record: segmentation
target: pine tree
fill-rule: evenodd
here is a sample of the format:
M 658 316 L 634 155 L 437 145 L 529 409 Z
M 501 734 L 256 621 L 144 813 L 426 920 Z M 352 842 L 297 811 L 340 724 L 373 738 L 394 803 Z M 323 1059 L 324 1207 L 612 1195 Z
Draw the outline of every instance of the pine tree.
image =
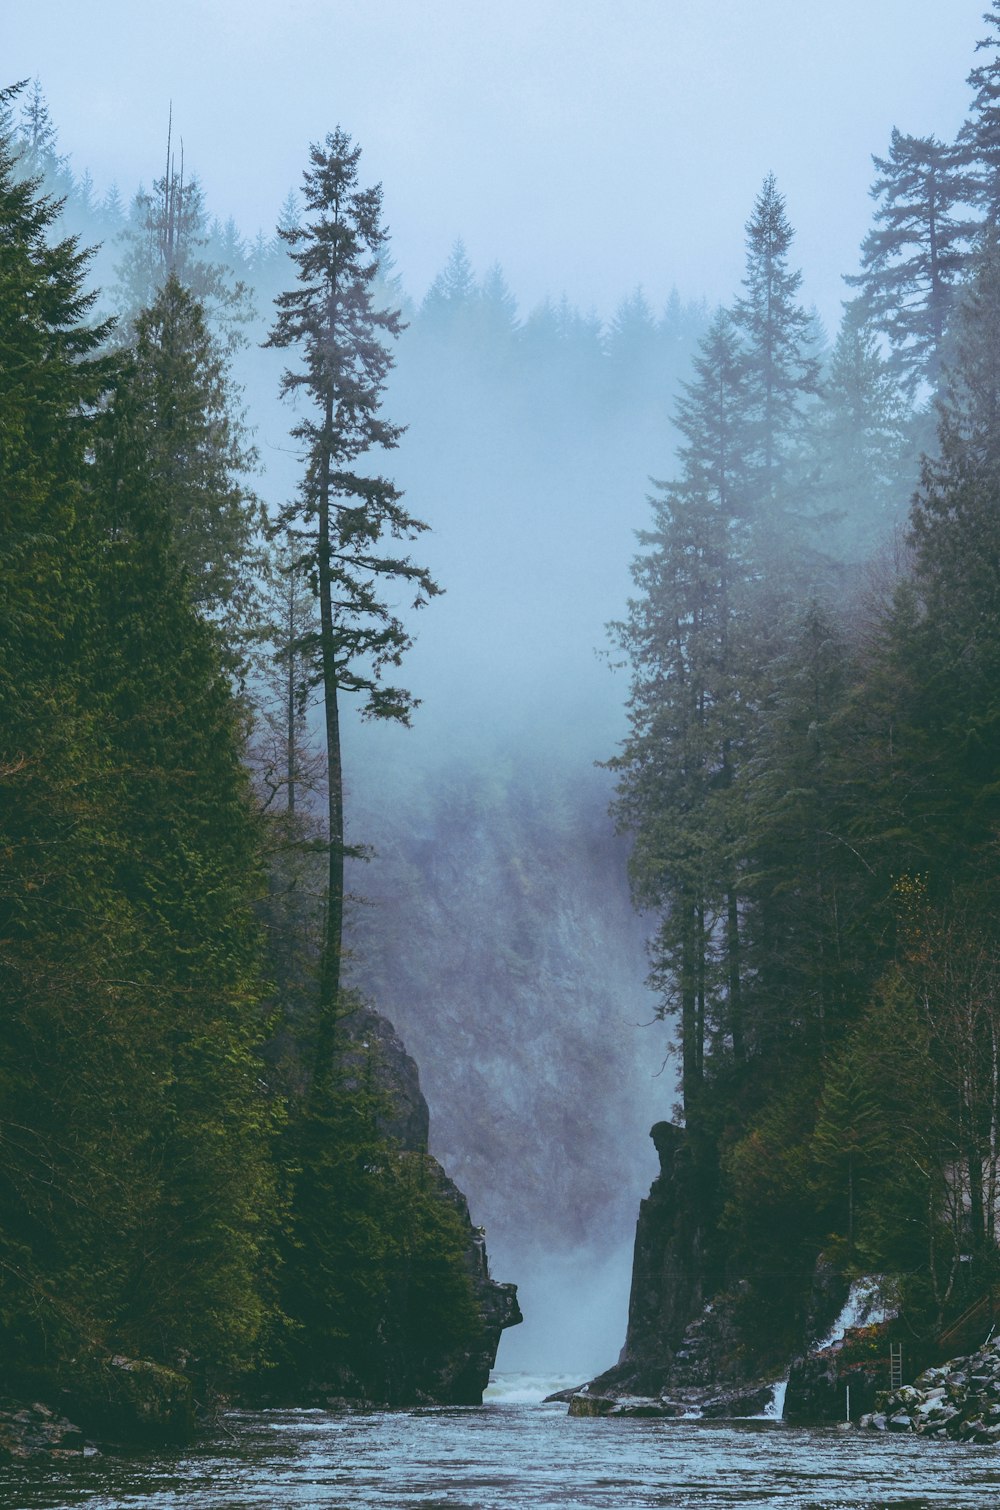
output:
M 253 600 L 250 569 L 262 523 L 260 506 L 244 480 L 256 463 L 256 451 L 248 444 L 232 383 L 230 357 L 222 342 L 209 329 L 202 305 L 171 271 L 149 309 L 135 318 L 132 380 L 143 415 L 142 440 L 150 482 L 167 502 L 177 560 L 189 577 L 193 600 L 203 612 L 222 621 L 231 647 L 246 637 Z
M 731 317 L 720 311 L 705 338 L 677 411 L 684 477 L 674 484 L 661 484 L 654 500 L 654 528 L 639 535 L 644 551 L 633 564 L 633 578 L 642 595 L 631 602 L 628 620 L 611 628 L 631 662 L 630 734 L 612 767 L 621 773 L 615 810 L 620 824 L 636 833 L 631 869 L 636 900 L 661 912 L 662 922 L 654 948 L 653 979 L 664 994 L 664 1011 L 680 1013 L 684 1100 L 690 1110 L 696 1105 L 709 1026 L 729 1034 L 737 1057 L 743 1052 L 739 957 L 740 944 L 730 805 L 734 766 L 745 731 L 735 683 L 740 621 L 746 611 L 747 538 L 745 470 L 745 370 Z M 713 958 L 719 916 L 725 941 L 721 974 Z
M 51 190 L 63 193 L 71 183 L 67 159 L 57 152 L 58 135 L 39 78 L 34 78 L 29 93 L 22 106 L 20 129 L 18 135 L 18 171 L 25 176 L 39 179 Z
M 606 340 L 608 367 L 608 379 L 613 404 L 632 411 L 643 398 L 656 393 L 656 377 L 661 353 L 656 322 L 651 307 L 640 287 L 618 304 L 607 331 Z
M 907 409 L 892 372 L 878 350 L 878 342 L 858 302 L 847 304 L 839 333 L 825 376 L 822 401 L 812 414 L 808 446 L 810 462 L 816 472 L 815 497 L 820 539 L 838 561 L 862 561 L 902 520 L 915 482 L 916 460 L 910 453 Z
M 100 840 L 91 791 L 99 770 L 86 683 L 86 654 L 93 598 L 86 459 L 115 374 L 112 364 L 96 355 L 110 332 L 89 322 L 95 299 L 83 290 L 90 260 L 73 239 L 57 239 L 58 205 L 18 173 L 16 144 L 8 131 L 0 133 L 0 434 L 0 809 L 0 948 L 4 1004 L 0 1025 L 0 1321 L 2 1369 L 6 1375 L 28 1357 L 78 1344 L 90 1322 L 87 1292 L 60 1303 L 58 1283 L 81 1211 L 76 1202 L 79 1163 L 71 1142 L 88 1060 L 82 1049 L 94 985 L 113 973 L 108 890 L 101 883 Z M 8 120 L 20 86 L 0 90 L 0 115 Z
M 165 167 L 162 176 L 154 181 L 151 193 L 141 188 L 130 206 L 128 222 L 120 237 L 125 251 L 117 268 L 117 304 L 123 338 L 127 339 L 138 313 L 154 304 L 158 293 L 169 278 L 174 277 L 198 301 L 232 352 L 244 342 L 243 330 L 254 314 L 248 286 L 235 275 L 235 269 L 207 259 L 203 254 L 211 234 L 199 179 L 186 172 L 182 147 L 179 166 L 173 149 L 172 112 L 168 127 Z
M 386 477 L 355 471 L 356 460 L 371 450 L 395 447 L 402 429 L 381 416 L 379 408 L 393 356 L 384 341 L 399 334 L 399 314 L 375 307 L 372 291 L 387 233 L 381 227 L 381 189 L 358 187 L 360 150 L 340 128 L 313 147 L 303 181 L 307 223 L 283 234 L 297 268 L 301 286 L 280 295 L 270 346 L 301 347 L 304 366 L 284 372 L 282 394 L 304 396 L 313 404 L 313 417 L 303 418 L 292 431 L 306 449 L 306 471 L 298 500 L 282 510 L 279 523 L 294 527 L 304 543 L 298 566 L 316 583 L 321 627 L 302 646 L 311 655 L 310 682 L 322 689 L 326 735 L 329 857 L 326 929 L 320 987 L 316 1072 L 319 1083 L 330 1072 L 339 992 L 344 891 L 344 818 L 339 703 L 343 696 L 362 698 L 362 716 L 408 722 L 415 701 L 407 691 L 384 680 L 384 673 L 399 664 L 411 640 L 403 621 L 381 595 L 391 582 L 411 588 L 417 608 L 439 590 L 425 569 L 389 549 L 389 542 L 412 539 L 427 527 L 403 509 L 400 492 Z
M 908 718 L 920 778 L 915 768 L 914 819 L 926 859 L 918 870 L 932 868 L 934 889 L 962 882 L 979 891 L 982 906 L 995 885 L 990 858 L 1000 816 L 997 804 L 1000 739 L 1000 592 L 996 563 L 1000 558 L 1000 522 L 995 504 L 1000 471 L 1000 248 L 995 232 L 988 232 L 976 264 L 975 275 L 963 299 L 957 324 L 955 361 L 940 409 L 937 458 L 925 458 L 921 483 L 910 517 L 915 555 L 913 578 L 921 609 L 919 618 L 906 628 L 907 647 L 922 669 Z
M 463 241 L 459 238 L 453 245 L 446 265 L 432 282 L 421 307 L 421 317 L 440 333 L 453 333 L 463 320 L 468 319 L 477 297 L 476 277 Z
M 141 407 L 122 360 L 95 356 L 109 329 L 88 323 L 94 300 L 83 291 L 88 260 L 73 243 L 51 237 L 58 208 L 30 183 L 16 183 L 10 142 L 0 139 L 0 421 L 4 433 L 0 642 L 0 929 L 5 1008 L 0 1027 L 0 1327 L 4 1384 L 26 1367 L 57 1376 L 71 1358 L 76 1379 L 108 1348 L 175 1363 L 193 1356 L 205 1372 L 247 1363 L 267 1307 L 267 1227 L 275 1215 L 269 1152 L 272 1113 L 261 1093 L 257 1049 L 264 1034 L 254 905 L 259 877 L 257 830 L 241 756 L 243 720 L 221 665 L 215 633 L 193 612 L 172 548 L 167 510 L 135 444 Z
M 899 377 L 911 397 L 924 383 L 936 388 L 957 286 L 967 267 L 974 226 L 962 212 L 970 197 L 971 181 L 960 169 L 954 151 L 933 137 L 907 136 L 894 127 L 887 158 L 872 157 L 878 174 L 870 192 L 879 205 L 861 248 L 861 273 L 847 277 L 848 284 L 859 289 L 868 321 L 888 337 Z
M 771 529 L 775 543 L 787 527 L 791 509 L 787 489 L 789 453 L 799 431 L 803 402 L 818 391 L 819 362 L 814 350 L 813 321 L 797 300 L 802 274 L 789 268 L 788 255 L 794 235 L 773 173 L 766 178 L 747 225 L 745 291 L 735 305 L 734 320 L 744 342 L 747 376 L 748 436 L 752 499 L 759 525 Z
M 842 838 L 846 823 L 843 768 L 840 756 L 841 715 L 851 681 L 851 660 L 840 623 L 831 608 L 815 600 L 802 611 L 788 650 L 772 665 L 770 700 L 740 782 L 747 827 L 748 864 L 746 933 L 750 984 L 747 1016 L 760 1079 L 786 1078 L 790 1067 L 814 1061 L 837 1042 L 862 1005 L 868 984 L 863 938 L 871 902 L 868 870 Z
M 974 91 L 970 117 L 960 130 L 957 141 L 958 161 L 968 176 L 968 198 L 983 214 L 988 225 L 994 228 L 1000 227 L 1000 55 L 997 51 L 1000 29 L 1000 7 L 995 0 L 991 0 L 992 15 L 988 11 L 982 18 L 992 33 L 976 43 L 976 52 L 993 50 L 993 57 L 972 69 L 967 81 Z
M 169 491 L 148 465 L 144 436 L 146 393 L 125 378 L 109 418 L 109 435 L 96 460 L 107 541 L 95 582 L 95 605 L 106 642 L 96 647 L 93 675 L 103 714 L 101 729 L 106 800 L 114 818 L 105 846 L 115 896 L 127 900 L 129 978 L 137 984 L 136 1077 L 150 1103 L 138 1160 L 150 1195 L 120 1250 L 124 1302 L 117 1324 L 130 1350 L 156 1350 L 199 1360 L 206 1369 L 247 1366 L 268 1309 L 266 1293 L 276 1201 L 270 1151 L 275 1116 L 262 1084 L 260 1053 L 266 1033 L 261 936 L 256 913 L 263 892 L 262 837 L 244 758 L 245 714 L 231 687 L 218 634 L 191 606 L 186 572 L 177 557 Z

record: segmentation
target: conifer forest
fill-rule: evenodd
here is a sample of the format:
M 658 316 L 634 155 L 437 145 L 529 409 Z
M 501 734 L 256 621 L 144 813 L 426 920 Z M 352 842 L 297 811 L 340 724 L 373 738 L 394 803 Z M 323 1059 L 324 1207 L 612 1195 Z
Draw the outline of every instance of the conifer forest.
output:
M 913 1369 L 938 1363 L 971 1316 L 985 1334 L 1000 1317 L 1000 0 L 990 0 L 968 75 L 968 114 L 953 140 L 903 132 L 872 143 L 870 226 L 842 283 L 839 329 L 806 302 L 793 202 L 766 161 L 729 231 L 743 272 L 721 305 L 681 289 L 658 308 L 637 288 L 604 320 L 557 293 L 525 313 L 498 266 L 478 268 L 460 239 L 422 296 L 397 271 L 382 193 L 347 119 L 303 147 L 276 229 L 253 238 L 215 212 L 173 115 L 144 187 L 99 192 L 60 130 L 40 79 L 2 81 L 0 107 L 0 1460 L 9 1403 L 43 1400 L 99 1439 L 180 1440 L 222 1406 L 479 1404 L 504 1330 L 532 1317 L 534 1259 L 553 1254 L 552 1316 L 573 1309 L 557 1265 L 584 1251 L 595 1275 L 614 1258 L 622 1300 L 651 1124 L 671 1205 L 662 1232 L 643 1203 L 625 1352 L 570 1363 L 631 1394 L 782 1379 L 861 1278 L 876 1276 Z M 481 658 L 482 633 L 504 647 L 495 671 Z M 600 1335 L 602 1350 L 622 1345 L 617 1312 Z M 420 732 L 436 703 L 446 735 Z

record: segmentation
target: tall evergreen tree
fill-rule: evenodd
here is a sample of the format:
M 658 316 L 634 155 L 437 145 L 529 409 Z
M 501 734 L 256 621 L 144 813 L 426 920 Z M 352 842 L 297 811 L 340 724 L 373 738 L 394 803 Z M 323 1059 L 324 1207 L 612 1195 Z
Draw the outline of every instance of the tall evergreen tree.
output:
M 917 463 L 910 440 L 909 414 L 892 371 L 879 352 L 877 339 L 858 301 L 846 305 L 841 327 L 825 375 L 822 402 L 812 411 L 807 442 L 808 463 L 815 471 L 814 491 L 819 541 L 837 561 L 860 562 L 904 519 L 916 479 Z
M 923 612 L 911 630 L 912 650 L 922 667 L 917 703 L 911 711 L 920 745 L 937 774 L 922 784 L 920 828 L 930 863 L 954 884 L 960 878 L 978 892 L 982 903 L 995 885 L 990 859 L 1000 818 L 998 805 L 1000 732 L 1000 520 L 995 502 L 1000 479 L 1000 242 L 993 231 L 987 234 L 958 317 L 955 360 L 940 411 L 937 458 L 925 459 L 921 484 L 913 505 L 914 582 Z
M 839 751 L 840 717 L 850 682 L 851 660 L 837 616 L 827 605 L 815 600 L 802 611 L 787 650 L 771 669 L 767 716 L 762 718 L 741 781 L 748 841 L 747 921 L 749 1031 L 761 1081 L 787 1076 L 789 1066 L 818 1060 L 840 1036 L 863 1002 L 868 981 L 864 972 L 865 954 L 858 941 L 871 903 L 866 869 L 842 839 L 845 824 L 844 773 Z
M 792 511 L 786 489 L 789 455 L 798 431 L 804 399 L 817 393 L 820 363 L 814 349 L 813 321 L 798 301 L 802 273 L 789 267 L 789 253 L 794 234 L 773 174 L 767 175 L 746 227 L 746 268 L 743 294 L 737 301 L 733 318 L 744 342 L 747 377 L 747 441 L 752 462 L 751 482 L 759 525 L 769 527 L 778 539 Z
M 924 383 L 936 387 L 940 374 L 943 347 L 952 313 L 955 289 L 966 269 L 974 227 L 964 210 L 972 191 L 971 181 L 959 166 L 953 149 L 934 138 L 905 135 L 894 127 L 887 158 L 872 157 L 878 174 L 869 193 L 878 202 L 873 225 L 861 245 L 861 273 L 847 277 L 848 284 L 859 289 L 869 321 L 887 335 L 902 382 L 911 395 Z
M 739 927 L 730 808 L 734 764 L 745 731 L 735 682 L 741 621 L 745 623 L 748 562 L 745 455 L 746 379 L 739 342 L 730 316 L 718 313 L 695 360 L 695 376 L 679 401 L 676 422 L 682 434 L 683 479 L 660 487 L 654 500 L 654 528 L 639 535 L 644 551 L 633 564 L 633 577 L 642 595 L 631 602 L 628 620 L 612 629 L 631 662 L 630 735 L 612 766 L 621 773 L 616 809 L 619 822 L 636 834 L 631 873 L 637 901 L 660 910 L 663 921 L 654 947 L 654 978 L 664 995 L 664 1010 L 680 1016 L 685 1103 L 696 1107 L 708 1028 L 729 1036 L 738 1057 L 743 1051 L 739 969 Z M 713 958 L 720 930 L 724 941 L 722 970 Z
M 94 355 L 109 331 L 88 322 L 94 299 L 82 291 L 88 262 L 73 243 L 51 237 L 57 206 L 14 177 L 10 142 L 0 139 L 0 485 L 3 491 L 0 633 L 0 929 L 4 990 L 0 1037 L 0 1353 L 6 1385 L 25 1366 L 57 1376 L 71 1358 L 76 1376 L 108 1348 L 174 1363 L 184 1353 L 207 1371 L 247 1361 L 267 1306 L 264 1228 L 274 1216 L 269 1158 L 270 1111 L 261 1091 L 256 1050 L 263 1035 L 256 924 L 257 840 L 242 759 L 242 717 L 220 663 L 215 633 L 192 611 L 171 543 L 166 503 L 143 464 L 141 399 L 124 363 Z
M 404 510 L 400 492 L 387 477 L 359 472 L 354 465 L 366 452 L 394 448 L 402 430 L 378 412 L 393 358 L 385 340 L 400 333 L 399 313 L 377 307 L 372 293 L 386 236 L 381 224 L 381 189 L 359 187 L 360 148 L 339 128 L 321 144 L 313 144 L 304 178 L 305 224 L 282 233 L 298 270 L 299 286 L 278 296 L 278 314 L 268 345 L 301 348 L 303 366 L 283 373 L 282 394 L 306 396 L 314 411 L 292 431 L 306 449 L 306 470 L 298 499 L 281 510 L 280 524 L 294 527 L 304 543 L 298 566 L 315 582 L 320 610 L 320 630 L 304 640 L 311 659 L 310 680 L 323 691 L 328 777 L 328 884 L 315 1072 L 320 1083 L 331 1069 L 340 980 L 344 887 L 344 813 L 339 704 L 343 695 L 362 698 L 362 716 L 408 722 L 415 701 L 407 691 L 384 680 L 384 673 L 399 664 L 411 641 L 406 625 L 383 596 L 390 582 L 410 588 L 416 608 L 439 590 L 426 570 L 392 549 L 389 542 L 412 539 L 427 527 Z
M 127 225 L 121 235 L 123 254 L 117 269 L 117 301 L 124 339 L 141 310 L 151 307 L 167 279 L 174 278 L 194 296 L 231 350 L 243 342 L 243 330 L 253 314 L 249 289 L 234 269 L 203 255 L 209 243 L 210 229 L 200 182 L 185 169 L 183 149 L 179 166 L 173 147 L 172 113 L 168 128 L 164 173 L 154 181 L 151 193 L 141 188 L 131 203 Z
M 976 43 L 976 52 L 992 51 L 992 56 L 971 71 L 967 81 L 974 91 L 970 116 L 959 132 L 957 143 L 958 159 L 968 176 L 969 198 L 983 214 L 988 226 L 1000 227 L 1000 49 L 1000 8 L 996 0 L 991 0 L 991 10 L 982 17 L 991 33 Z
M 463 241 L 459 238 L 453 245 L 446 265 L 433 281 L 421 305 L 421 315 L 442 331 L 452 330 L 468 317 L 477 296 L 476 278 Z
M 236 406 L 227 349 L 209 328 L 202 306 L 174 271 L 170 272 L 149 309 L 142 311 L 134 321 L 133 382 L 139 391 L 146 426 L 142 438 L 148 476 L 168 508 L 177 559 L 189 576 L 193 600 L 203 611 L 224 621 L 230 643 L 247 634 L 248 611 L 253 598 L 250 568 L 262 522 L 260 507 L 245 479 L 257 461 Z

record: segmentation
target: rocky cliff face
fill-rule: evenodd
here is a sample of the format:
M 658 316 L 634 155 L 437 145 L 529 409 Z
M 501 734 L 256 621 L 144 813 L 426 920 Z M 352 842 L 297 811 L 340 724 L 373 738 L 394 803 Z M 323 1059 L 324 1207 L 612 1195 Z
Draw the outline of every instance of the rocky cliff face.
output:
M 894 1284 L 878 1274 L 851 1283 L 822 1254 L 814 1267 L 809 1291 L 787 1297 L 798 1319 L 800 1357 L 755 1336 L 753 1291 L 746 1282 L 726 1271 L 695 1149 L 686 1130 L 661 1121 L 650 1130 L 660 1161 L 660 1173 L 641 1205 L 637 1223 L 627 1336 L 620 1360 L 570 1399 L 571 1413 L 583 1416 L 618 1414 L 737 1416 L 777 1409 L 773 1400 L 783 1398 L 785 1418 L 802 1424 L 844 1420 L 849 1394 L 852 1420 L 873 1409 L 877 1397 L 889 1384 L 889 1343 L 900 1336 Z M 784 1374 L 788 1384 L 776 1397 L 774 1387 Z
M 660 1121 L 650 1131 L 660 1162 L 660 1172 L 640 1206 L 636 1229 L 631 1292 L 626 1340 L 618 1363 L 589 1383 L 589 1395 L 647 1397 L 708 1415 L 742 1415 L 759 1413 L 770 1400 L 780 1360 L 762 1353 L 747 1335 L 747 1319 L 753 1308 L 747 1284 L 725 1273 L 714 1228 L 709 1189 L 711 1166 L 700 1169 L 697 1150 L 685 1129 Z M 815 1301 L 825 1323 L 828 1296 Z
M 436 1196 L 456 1212 L 467 1235 L 464 1259 L 480 1321 L 480 1332 L 460 1350 L 441 1349 L 417 1356 L 401 1356 L 398 1351 L 385 1346 L 383 1359 L 373 1359 L 372 1375 L 382 1381 L 379 1397 L 396 1404 L 420 1401 L 460 1405 L 479 1404 L 489 1380 L 502 1331 L 521 1322 L 516 1285 L 497 1282 L 491 1277 L 483 1230 L 473 1224 L 466 1198 L 437 1161 L 427 1156 L 429 1112 L 421 1089 L 418 1068 L 390 1021 L 370 1007 L 361 1006 L 342 1021 L 341 1030 L 348 1046 L 341 1053 L 346 1067 L 374 1065 L 376 1084 L 385 1094 L 387 1108 L 380 1128 L 406 1151 L 425 1156 Z M 346 1396 L 354 1393 L 350 1378 L 340 1382 Z
M 640 1207 L 636 1228 L 632 1282 L 626 1340 L 618 1364 L 594 1381 L 593 1389 L 610 1388 L 646 1395 L 657 1393 L 667 1384 L 684 1382 L 695 1337 L 688 1332 L 692 1326 L 704 1331 L 705 1313 L 704 1234 L 700 1212 L 701 1200 L 694 1174 L 692 1155 L 684 1129 L 659 1121 L 650 1132 L 660 1161 L 660 1173 Z

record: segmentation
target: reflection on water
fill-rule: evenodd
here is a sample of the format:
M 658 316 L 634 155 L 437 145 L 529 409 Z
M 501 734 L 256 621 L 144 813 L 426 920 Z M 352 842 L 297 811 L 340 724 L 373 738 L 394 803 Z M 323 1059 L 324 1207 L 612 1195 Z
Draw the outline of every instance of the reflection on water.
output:
M 831 1429 L 809 1431 L 766 1420 L 731 1422 L 571 1419 L 562 1404 L 538 1404 L 538 1395 L 574 1382 L 509 1375 L 496 1381 L 483 1407 L 332 1415 L 313 1410 L 231 1414 L 209 1441 L 172 1455 L 60 1464 L 57 1468 L 0 1468 L 0 1507 L 10 1510 L 248 1510 L 530 1510 L 687 1510 L 691 1507 L 778 1507 L 793 1510 L 993 1510 L 1000 1504 L 1000 1452 L 995 1449 Z

